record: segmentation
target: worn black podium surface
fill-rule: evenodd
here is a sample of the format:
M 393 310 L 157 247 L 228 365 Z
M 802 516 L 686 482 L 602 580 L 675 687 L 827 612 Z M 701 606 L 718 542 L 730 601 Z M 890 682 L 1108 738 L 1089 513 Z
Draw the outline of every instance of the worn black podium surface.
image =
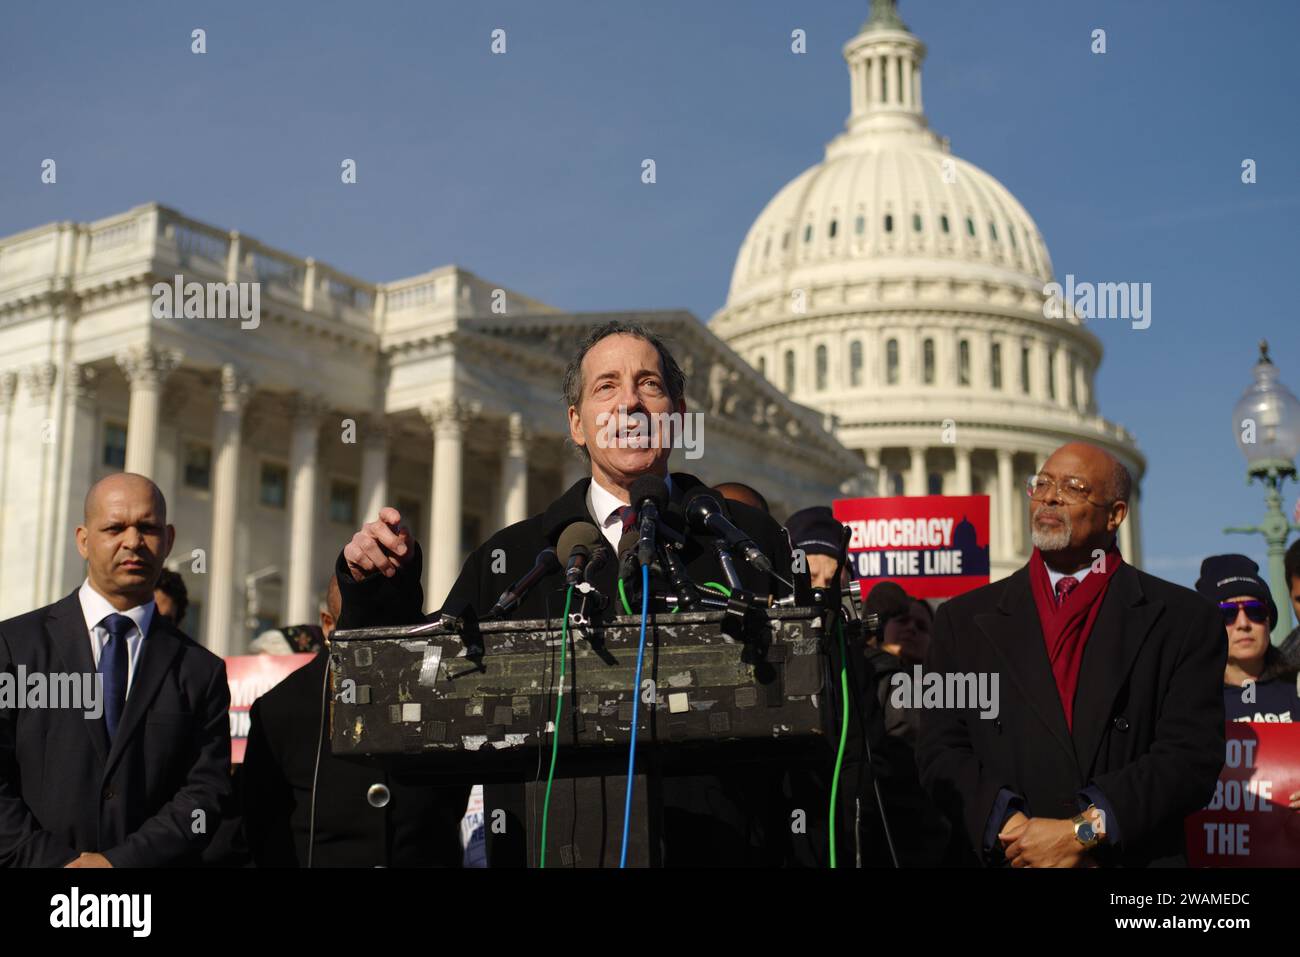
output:
M 336 756 L 381 760 L 406 774 L 448 783 L 525 783 L 530 849 L 539 847 L 538 824 L 545 792 L 560 681 L 562 621 L 555 619 L 347 630 L 333 633 L 330 654 L 332 690 L 331 743 Z M 818 609 L 789 607 L 737 618 L 721 611 L 654 616 L 648 624 L 637 718 L 638 773 L 634 783 L 629 864 L 657 864 L 658 780 L 661 775 L 702 773 L 745 762 L 825 763 L 838 730 L 837 652 L 821 629 Z M 572 627 L 567 634 L 556 765 L 548 828 L 547 866 L 609 866 L 618 864 L 640 624 L 640 617 L 621 617 L 603 625 Z

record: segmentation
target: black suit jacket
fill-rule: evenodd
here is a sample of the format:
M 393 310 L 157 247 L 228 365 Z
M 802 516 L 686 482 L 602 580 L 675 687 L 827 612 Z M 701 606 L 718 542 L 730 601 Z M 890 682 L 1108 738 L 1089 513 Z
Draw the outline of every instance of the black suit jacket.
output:
M 321 706 L 328 655 L 323 652 L 254 701 L 243 773 L 244 826 L 253 859 L 258 866 L 307 866 L 313 778 L 316 782 L 316 814 L 312 860 L 313 867 L 460 866 L 462 851 L 456 834 L 468 801 L 469 787 L 443 788 L 404 783 L 381 768 L 332 756 L 328 731 L 328 709 Z M 366 794 L 375 783 L 389 788 L 389 802 L 382 807 L 371 806 Z
M 1067 818 L 1079 813 L 1078 791 L 1094 784 L 1110 804 L 1121 842 L 1095 851 L 1100 863 L 1133 866 L 1185 864 L 1184 817 L 1205 805 L 1211 796 L 1224 759 L 1224 714 L 1221 688 L 1227 651 L 1221 619 L 1200 595 L 1124 564 L 1114 574 L 1084 652 L 1074 704 L 1072 729 L 1068 727 L 1050 666 L 1026 566 L 1009 577 L 944 603 L 936 617 L 927 669 L 941 673 L 999 673 L 1000 712 L 996 720 L 981 719 L 977 710 L 922 710 L 918 751 L 923 783 L 979 850 L 998 791 L 1005 786 L 1025 798 L 1029 816 Z
M 789 862 L 790 819 L 781 767 L 663 779 L 664 863 L 675 866 L 768 865 Z M 470 618 L 485 616 L 502 592 L 529 570 L 542 548 L 554 544 L 565 527 L 576 521 L 594 522 L 585 502 L 591 478 L 581 479 L 540 514 L 499 531 L 470 554 L 440 611 Z M 355 583 L 340 553 L 336 568 L 343 600 L 339 628 L 409 624 L 423 620 L 420 555 L 392 579 L 377 575 Z M 727 502 L 732 522 L 749 534 L 778 570 L 792 568 L 790 549 L 785 531 L 767 514 L 739 503 Z M 540 580 L 508 617 L 514 619 L 559 618 L 563 611 L 563 573 L 558 571 Z M 691 579 L 698 584 L 724 580 L 714 552 L 706 541 L 691 536 L 681 556 Z M 507 826 L 505 840 L 487 831 L 488 853 L 493 866 L 525 864 L 524 826 Z M 510 819 L 523 816 L 522 785 L 512 795 L 510 786 L 485 787 L 485 806 L 504 807 Z M 605 617 L 623 613 L 617 604 L 618 561 L 614 556 L 593 578 L 593 584 L 611 599 Z M 738 571 L 746 588 L 758 594 L 785 594 L 783 587 L 738 560 Z M 672 500 L 677 503 L 699 480 L 687 474 L 673 473 Z M 504 567 L 496 560 L 498 549 L 505 555 Z
M 229 694 L 224 663 L 155 612 L 143 643 L 117 734 L 110 750 L 103 718 L 87 719 L 82 710 L 44 708 L 0 710 L 0 865 L 61 867 L 83 852 L 102 852 L 115 867 L 194 864 L 219 824 L 219 807 L 230 786 Z M 61 601 L 0 623 L 0 670 L 15 676 L 21 664 L 27 673 L 95 674 L 90 640 L 76 591 Z

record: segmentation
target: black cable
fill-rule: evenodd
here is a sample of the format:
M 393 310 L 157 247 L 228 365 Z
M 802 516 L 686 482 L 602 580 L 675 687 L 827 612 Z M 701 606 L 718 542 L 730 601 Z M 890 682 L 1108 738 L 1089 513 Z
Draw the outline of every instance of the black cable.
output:
M 329 652 L 327 648 L 322 650 L 321 654 L 325 655 L 325 670 L 322 685 L 319 718 L 319 731 L 312 780 L 309 821 L 309 839 L 308 843 L 307 868 L 312 868 L 314 851 L 314 835 L 316 815 L 316 803 L 321 756 L 324 743 L 325 713 L 329 684 L 330 671 Z

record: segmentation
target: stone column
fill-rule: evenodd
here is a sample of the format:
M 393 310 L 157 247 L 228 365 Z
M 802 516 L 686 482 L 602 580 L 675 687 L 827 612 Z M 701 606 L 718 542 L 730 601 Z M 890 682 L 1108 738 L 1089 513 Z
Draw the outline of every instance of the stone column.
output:
M 928 479 L 925 454 L 926 450 L 924 446 L 915 446 L 910 449 L 910 465 L 907 490 L 908 496 L 925 496 L 928 492 Z
M 1070 408 L 1071 375 L 1069 367 L 1069 350 L 1063 345 L 1059 345 L 1055 353 L 1055 378 L 1057 389 L 1056 404 L 1063 408 Z
M 431 610 L 440 607 L 455 581 L 460 566 L 463 475 L 463 443 L 465 429 L 478 411 L 473 405 L 462 400 L 451 399 L 433 402 L 422 407 L 421 411 L 433 434 L 433 464 L 431 480 L 429 531 L 425 556 L 427 567 L 426 609 Z
M 392 503 L 388 502 L 388 466 L 389 432 L 383 416 L 376 414 L 364 418 L 363 423 L 360 504 L 359 524 L 376 520 L 380 509 Z M 418 536 L 419 529 L 413 529 L 412 534 Z
M 153 479 L 155 475 L 155 460 L 162 387 L 167 377 L 181 362 L 181 352 L 174 350 L 160 350 L 148 345 L 138 345 L 119 353 L 115 360 L 130 384 L 130 397 L 126 457 L 124 471 L 137 473 Z
M 42 361 L 25 368 L 23 375 L 30 399 L 25 418 L 35 433 L 26 454 L 14 460 L 17 475 L 5 507 L 16 508 L 8 503 L 21 498 L 23 492 L 31 488 L 29 504 L 17 525 L 31 523 L 29 536 L 20 533 L 19 538 L 30 566 L 29 577 L 33 606 L 48 604 L 49 559 L 54 547 L 50 530 L 57 489 L 56 457 L 61 426 L 57 396 L 60 386 L 59 365 L 51 361 Z
M 1079 356 L 1076 361 L 1074 370 L 1075 386 L 1077 397 L 1077 410 L 1085 414 L 1091 411 L 1092 404 L 1088 382 L 1086 362 L 1083 357 Z
M 955 495 L 972 495 L 971 468 L 971 449 L 960 446 L 955 446 L 954 451 L 956 463 L 955 476 Z
M 561 453 L 561 484 L 560 495 L 565 492 L 580 480 L 590 476 L 590 465 L 583 457 L 581 452 L 572 448 L 566 443 L 563 447 Z
M 10 423 L 13 405 L 18 385 L 18 374 L 11 370 L 0 371 L 0 502 L 8 502 L 9 484 L 7 480 L 7 471 L 10 463 L 17 458 L 10 447 Z M 11 612 L 30 610 L 30 608 L 19 609 L 5 600 L 5 581 L 19 574 L 18 565 L 9 570 L 8 562 L 0 561 L 0 607 L 6 615 Z M 3 555 L 6 529 L 6 509 L 0 507 L 0 555 Z
M 502 528 L 528 518 L 527 495 L 528 485 L 527 432 L 524 428 L 521 415 L 513 412 L 508 419 L 506 442 L 502 452 L 500 482 L 500 519 Z
M 1035 339 L 1031 346 L 1031 395 L 1036 399 L 1042 402 L 1051 402 L 1048 385 L 1048 378 L 1050 366 L 1050 352 L 1046 343 L 1040 339 Z
M 873 446 L 863 450 L 864 462 L 874 486 L 868 494 L 875 496 L 882 496 L 888 493 L 886 477 L 880 467 L 881 451 L 878 447 Z
M 58 595 L 64 595 L 78 585 L 84 577 L 84 562 L 77 549 L 73 529 L 81 522 L 84 497 L 92 481 L 99 448 L 96 442 L 97 409 L 96 398 L 96 370 L 93 366 L 71 363 L 66 370 L 65 387 L 67 394 L 61 438 L 62 450 L 55 523 L 56 534 L 63 547 L 56 549 L 52 577 L 53 588 Z
M 238 516 L 240 454 L 243 414 L 252 392 L 252 383 L 229 363 L 222 370 L 213 428 L 212 527 L 207 557 L 208 585 L 204 642 L 208 649 L 219 656 L 243 651 L 245 626 L 242 618 L 242 604 L 235 601 L 235 547 Z M 239 618 L 234 617 L 236 608 L 241 609 Z
M 997 522 L 1000 556 L 1002 560 L 1009 561 L 1013 559 L 1016 552 L 1013 531 L 1015 500 L 1013 470 L 1013 452 L 1006 449 L 998 449 L 996 453 L 997 459 Z
M 1129 529 L 1129 541 L 1126 552 L 1121 546 L 1122 553 L 1125 560 L 1134 566 L 1141 567 L 1142 557 L 1140 518 L 1140 494 L 1136 480 L 1130 494 L 1128 515 L 1120 529 Z
M 328 406 L 322 398 L 308 394 L 295 396 L 293 407 L 289 459 L 289 517 L 287 550 L 288 560 L 285 614 L 286 624 L 313 624 L 317 619 L 313 573 L 319 476 L 318 458 L 321 418 Z

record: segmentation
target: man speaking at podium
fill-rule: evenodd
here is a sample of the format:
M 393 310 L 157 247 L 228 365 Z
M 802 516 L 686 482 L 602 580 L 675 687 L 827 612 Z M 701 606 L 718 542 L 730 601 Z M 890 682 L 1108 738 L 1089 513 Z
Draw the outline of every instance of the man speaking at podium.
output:
M 590 462 L 591 477 L 580 480 L 540 514 L 497 532 L 469 556 L 439 613 L 473 620 L 486 617 L 501 596 L 532 568 L 542 550 L 555 546 L 562 530 L 576 522 L 594 523 L 609 546 L 611 558 L 589 578 L 607 600 L 603 617 L 618 615 L 618 544 L 631 520 L 630 490 L 638 479 L 655 475 L 667 483 L 670 513 L 700 481 L 689 474 L 668 475 L 669 443 L 646 440 L 644 422 L 686 413 L 684 373 L 659 338 L 639 325 L 612 322 L 595 329 L 580 343 L 564 374 L 570 438 Z M 669 866 L 745 866 L 783 863 L 789 838 L 789 811 L 779 806 L 779 768 L 756 778 L 753 773 L 667 778 L 662 781 L 663 863 Z M 422 621 L 421 551 L 395 509 L 386 508 L 347 543 L 336 564 L 343 597 L 339 628 L 410 624 Z M 489 866 L 521 866 L 527 862 L 521 786 L 510 786 L 485 792 L 485 821 L 496 806 L 505 805 L 508 823 L 505 836 L 488 829 Z M 777 523 L 759 510 L 731 502 L 729 518 L 770 559 L 777 575 L 786 578 L 792 565 L 788 542 Z M 563 609 L 564 570 L 552 567 L 505 615 L 497 611 L 495 619 L 559 619 Z M 725 580 L 712 547 L 688 531 L 682 558 L 689 578 L 697 583 Z M 780 581 L 738 560 L 735 564 L 746 589 L 760 596 L 789 594 Z

